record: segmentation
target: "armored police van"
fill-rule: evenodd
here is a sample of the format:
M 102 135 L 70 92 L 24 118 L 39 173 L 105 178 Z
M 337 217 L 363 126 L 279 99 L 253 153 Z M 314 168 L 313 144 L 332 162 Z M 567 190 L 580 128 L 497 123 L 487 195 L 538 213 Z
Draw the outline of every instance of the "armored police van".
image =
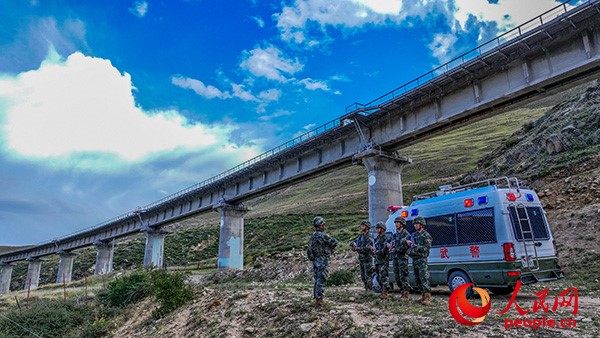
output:
M 415 231 L 412 221 L 416 216 L 425 217 L 427 224 L 425 229 L 432 235 L 433 241 L 428 262 L 431 286 L 447 284 L 452 291 L 461 284 L 473 282 L 476 286 L 489 288 L 494 294 L 506 294 L 512 292 L 517 281 L 527 284 L 564 278 L 564 274 L 559 265 L 555 245 L 540 200 L 534 191 L 520 185 L 518 179 L 504 177 L 453 187 L 449 185 L 440 187 L 438 191 L 415 196 L 413 203 L 409 207 L 391 208 L 392 213 L 386 223 L 388 231 L 395 232 L 394 219 L 398 216 L 404 217 L 407 221 L 406 229 L 411 233 Z M 409 270 L 409 282 L 414 285 L 412 266 Z M 396 280 L 390 274 L 390 281 Z

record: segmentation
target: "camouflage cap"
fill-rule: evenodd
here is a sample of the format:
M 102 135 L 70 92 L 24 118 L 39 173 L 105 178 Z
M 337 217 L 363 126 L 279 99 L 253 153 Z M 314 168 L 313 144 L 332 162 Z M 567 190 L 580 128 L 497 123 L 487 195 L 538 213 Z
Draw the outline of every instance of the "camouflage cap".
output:
M 325 224 L 325 222 L 324 218 L 320 216 L 315 216 L 312 222 L 313 226 L 319 226 Z
M 418 224 L 426 225 L 426 221 L 424 217 L 420 216 L 418 216 L 413 219 L 413 224 L 420 223 Z
M 385 230 L 386 228 L 386 226 L 384 222 L 381 221 L 377 222 L 376 227 L 377 228 L 381 228 Z
M 370 227 L 371 225 L 369 221 L 367 220 L 362 220 L 360 223 L 360 225 L 366 225 L 364 226 Z
M 406 221 L 405 218 L 399 216 L 394 219 L 394 223 L 397 223 L 398 222 L 404 225 L 404 226 L 406 225 Z

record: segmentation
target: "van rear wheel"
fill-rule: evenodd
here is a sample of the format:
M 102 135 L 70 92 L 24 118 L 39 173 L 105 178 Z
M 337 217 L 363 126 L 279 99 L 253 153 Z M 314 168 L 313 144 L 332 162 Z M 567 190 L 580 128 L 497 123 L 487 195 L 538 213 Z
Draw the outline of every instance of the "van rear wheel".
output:
M 461 270 L 456 270 L 450 274 L 448 281 L 448 286 L 450 290 L 450 292 L 452 292 L 458 287 L 463 284 L 473 283 L 469 277 L 466 273 Z M 472 287 L 471 287 L 467 289 L 466 296 L 468 298 L 472 297 L 473 293 L 473 291 Z

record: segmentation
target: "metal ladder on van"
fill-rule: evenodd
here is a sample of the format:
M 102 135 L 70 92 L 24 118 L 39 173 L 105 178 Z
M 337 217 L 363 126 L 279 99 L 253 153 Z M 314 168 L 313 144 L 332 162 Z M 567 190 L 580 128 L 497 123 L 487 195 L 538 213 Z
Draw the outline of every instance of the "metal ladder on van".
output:
M 518 229 L 520 232 L 524 250 L 525 254 L 525 259 L 527 263 L 527 268 L 531 271 L 535 271 L 539 270 L 539 266 L 538 255 L 535 236 L 528 213 L 526 207 L 522 204 L 515 205 L 509 205 L 508 207 L 513 209 L 515 213 L 518 224 Z M 528 225 L 528 230 L 523 230 L 523 224 Z M 527 239 L 526 235 L 529 235 L 529 239 Z M 524 217 L 521 216 L 523 213 Z

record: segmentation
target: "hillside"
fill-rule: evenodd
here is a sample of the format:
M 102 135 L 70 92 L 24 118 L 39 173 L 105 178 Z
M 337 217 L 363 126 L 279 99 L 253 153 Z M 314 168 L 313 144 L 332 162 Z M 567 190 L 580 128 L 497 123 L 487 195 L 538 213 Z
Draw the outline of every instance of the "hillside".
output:
M 172 232 L 166 238 L 165 259 L 171 270 L 188 270 L 194 293 L 193 300 L 174 313 L 158 319 L 151 316 L 158 303 L 150 297 L 122 310 L 91 304 L 98 309 L 91 318 L 81 323 L 71 336 L 83 336 L 95 329 L 88 337 L 266 337 L 413 337 L 479 337 L 483 336 L 560 337 L 600 337 L 600 263 L 600 244 L 596 240 L 600 215 L 600 158 L 598 147 L 600 88 L 594 83 L 492 118 L 455 130 L 402 150 L 415 164 L 406 167 L 403 174 L 405 205 L 417 193 L 434 189 L 439 185 L 492 176 L 515 175 L 526 179 L 542 199 L 567 278 L 560 281 L 523 287 L 517 299 L 519 304 L 530 309 L 542 288 L 550 288 L 546 302 L 552 302 L 554 296 L 571 286 L 579 290 L 579 312 L 575 317 L 578 326 L 569 329 L 503 330 L 506 316 L 490 313 L 481 325 L 469 327 L 459 325 L 447 314 L 448 288 L 442 286 L 435 288 L 432 307 L 398 301 L 398 294 L 392 293 L 392 300 L 380 301 L 375 294 L 365 294 L 359 286 L 356 257 L 349 250 L 348 242 L 356 235 L 358 221 L 366 217 L 366 171 L 358 166 L 320 177 L 248 202 L 253 208 L 245 224 L 245 271 L 215 273 L 219 226 L 216 214 L 185 220 L 171 226 Z M 311 231 L 310 221 L 316 213 L 326 216 L 329 232 L 343 243 L 331 263 L 331 280 L 340 286 L 327 287 L 325 309 L 314 309 L 312 298 L 312 271 L 304 256 L 306 241 Z M 80 302 L 90 291 L 90 302 L 98 301 L 95 295 L 104 293 L 110 280 L 122 274 L 121 270 L 139 267 L 142 261 L 144 237 L 140 236 L 119 243 L 114 257 L 115 273 L 109 276 L 95 276 L 72 284 L 67 296 Z M 75 261 L 74 278 L 89 275 L 95 258 L 95 250 L 81 250 Z M 63 289 L 57 285 L 46 285 L 34 293 L 34 297 L 63 298 Z M 55 280 L 57 262 L 52 257 L 43 264 L 43 284 Z M 14 269 L 13 289 L 23 289 L 27 263 L 18 263 Z M 0 310 L 15 308 L 13 296 L 23 301 L 29 296 L 24 291 L 0 297 Z M 508 304 L 509 296 L 492 296 L 493 310 L 498 312 Z M 571 316 L 564 308 L 556 313 L 528 314 L 526 318 Z M 561 148 L 555 147 L 554 138 L 559 140 Z

